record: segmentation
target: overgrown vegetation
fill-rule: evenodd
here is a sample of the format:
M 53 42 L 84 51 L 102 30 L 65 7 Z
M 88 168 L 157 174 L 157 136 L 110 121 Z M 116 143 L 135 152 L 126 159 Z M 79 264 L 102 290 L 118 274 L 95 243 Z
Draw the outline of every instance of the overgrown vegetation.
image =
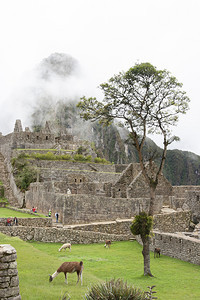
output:
M 135 217 L 130 228 L 133 235 L 139 235 L 142 237 L 146 237 L 150 236 L 151 231 L 153 227 L 153 218 L 152 216 L 148 216 L 145 212 L 141 212 L 139 215 L 135 216 Z
M 12 160 L 13 174 L 15 178 L 15 182 L 18 188 L 23 192 L 25 192 L 28 188 L 31 182 L 35 182 L 37 180 L 37 176 L 38 172 L 37 168 L 31 165 L 26 158 L 26 154 L 22 153 L 17 158 L 13 158 Z
M 95 300 L 99 299 L 104 300 L 119 300 L 117 299 L 126 300 L 126 299 L 133 300 L 141 300 L 150 299 L 145 297 L 145 295 L 143 291 L 130 285 L 129 285 L 121 279 L 111 279 L 111 280 L 104 283 L 97 284 L 91 287 L 88 293 L 87 292 L 84 298 L 86 300 Z
M 73 154 L 75 155 L 65 154 L 61 154 L 59 155 L 49 151 L 46 153 L 29 153 L 31 154 L 25 153 L 21 153 L 17 158 L 13 158 L 12 163 L 14 165 L 18 164 L 20 168 L 23 167 L 23 163 L 24 163 L 25 163 L 25 159 L 48 160 L 58 160 L 62 161 L 79 162 L 91 162 L 101 164 L 111 164 L 110 162 L 103 158 L 97 157 L 94 160 L 91 155 L 84 155 L 79 153 Z M 22 163 L 22 159 L 24 159 L 24 160 Z

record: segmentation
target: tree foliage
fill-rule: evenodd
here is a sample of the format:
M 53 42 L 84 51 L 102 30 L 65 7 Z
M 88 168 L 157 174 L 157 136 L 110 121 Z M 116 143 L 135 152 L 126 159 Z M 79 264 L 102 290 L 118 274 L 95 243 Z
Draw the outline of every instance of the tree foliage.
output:
M 107 83 L 100 84 L 100 87 L 104 95 L 103 101 L 99 101 L 95 98 L 89 98 L 83 97 L 77 106 L 81 109 L 80 115 L 86 120 L 98 121 L 108 126 L 113 120 L 117 121 L 129 131 L 129 137 L 136 149 L 142 173 L 150 189 L 150 198 L 148 215 L 153 216 L 156 207 L 155 202 L 156 196 L 155 192 L 165 163 L 167 149 L 168 145 L 179 138 L 172 135 L 171 127 L 177 125 L 178 119 L 180 114 L 185 114 L 188 109 L 189 99 L 186 94 L 182 89 L 182 84 L 166 70 L 158 70 L 149 63 L 141 63 L 134 66 L 126 72 L 121 72 L 109 79 Z M 136 216 L 136 220 L 132 228 L 133 232 L 140 234 L 143 242 L 144 274 L 152 276 L 150 269 L 149 240 L 149 236 L 151 225 L 151 219 L 144 215 Z M 143 155 L 143 148 L 148 134 L 161 134 L 163 138 L 163 148 L 157 170 L 152 162 L 158 154 L 154 151 L 149 153 L 147 157 Z
M 148 216 L 145 212 L 141 212 L 140 214 L 135 217 L 130 228 L 133 235 L 140 235 L 142 237 L 147 237 L 149 236 L 151 231 L 153 227 L 153 220 L 152 216 Z
M 19 189 L 24 192 L 24 191 L 28 190 L 29 186 L 31 182 L 35 182 L 37 179 L 37 172 L 38 172 L 37 168 L 33 166 L 26 160 L 26 155 L 24 154 L 22 154 L 17 157 L 19 158 L 13 158 L 12 161 L 13 172 L 15 179 L 16 184 Z
M 158 70 L 149 63 L 137 64 L 126 72 L 121 72 L 117 75 L 115 75 L 106 83 L 101 84 L 100 87 L 104 95 L 103 101 L 99 101 L 95 98 L 90 98 L 82 97 L 78 105 L 80 111 L 80 115 L 86 120 L 90 120 L 94 121 L 98 120 L 102 123 L 109 125 L 114 120 L 118 121 L 120 125 L 128 129 L 130 138 L 137 151 L 142 172 L 150 188 L 155 191 L 157 186 L 159 177 L 163 169 L 166 156 L 167 146 L 179 138 L 172 135 L 171 127 L 177 125 L 178 119 L 180 114 L 185 114 L 188 108 L 189 99 L 186 94 L 182 89 L 182 84 L 166 70 Z M 151 163 L 155 156 L 155 152 L 149 153 L 148 157 L 144 156 L 142 151 L 148 134 L 161 134 L 163 137 L 163 150 L 161 154 L 159 167 L 157 172 L 148 172 L 146 162 L 149 161 L 148 168 L 151 168 Z M 150 209 L 153 207 L 150 204 Z

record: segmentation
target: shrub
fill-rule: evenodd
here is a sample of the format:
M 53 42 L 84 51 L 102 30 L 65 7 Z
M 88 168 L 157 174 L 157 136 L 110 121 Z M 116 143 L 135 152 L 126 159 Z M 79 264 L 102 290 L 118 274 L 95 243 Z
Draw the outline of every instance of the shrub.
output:
M 145 298 L 145 293 L 139 289 L 136 288 L 132 286 L 127 285 L 126 281 L 125 284 L 122 279 L 113 279 L 105 283 L 93 285 L 84 298 L 86 300 L 107 300 L 105 299 L 112 300 L 116 300 L 121 299 L 121 300 L 125 299 L 134 300 L 144 300 Z
M 16 175 L 15 173 L 15 181 L 18 188 L 22 191 L 26 191 L 28 188 L 31 182 L 35 182 L 37 179 L 37 169 L 29 165 L 28 165 L 23 168 L 23 169 L 18 171 Z
M 84 155 L 80 154 L 75 154 L 73 157 L 74 161 L 78 162 L 76 161 L 82 162 L 91 161 L 92 160 L 91 156 L 87 156 L 85 157 Z
M 106 164 L 110 164 L 110 162 L 103 158 L 97 157 L 96 157 L 94 161 L 96 163 Z
M 35 182 L 37 179 L 37 168 L 34 167 L 30 165 L 28 161 L 24 158 L 27 158 L 27 156 L 23 154 L 20 154 L 18 157 L 13 159 L 12 162 L 13 169 L 13 173 L 17 187 L 22 191 L 26 191 L 28 188 L 31 182 Z
M 135 219 L 134 219 L 132 224 L 130 228 L 133 235 L 141 235 L 141 237 L 145 237 L 149 236 L 153 226 L 153 220 L 152 216 L 148 216 L 145 212 L 141 212 L 139 215 L 135 216 Z

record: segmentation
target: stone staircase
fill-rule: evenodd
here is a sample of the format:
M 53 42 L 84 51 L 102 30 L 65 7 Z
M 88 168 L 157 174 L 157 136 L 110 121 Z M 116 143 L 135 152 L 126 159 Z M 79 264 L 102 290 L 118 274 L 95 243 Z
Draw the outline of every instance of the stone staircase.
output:
M 9 205 L 14 206 L 15 206 L 17 202 L 13 194 L 12 190 L 10 186 L 9 174 L 8 172 L 5 164 L 3 155 L 0 152 L 0 180 L 3 184 L 5 192 L 5 198 L 7 198 L 9 202 Z

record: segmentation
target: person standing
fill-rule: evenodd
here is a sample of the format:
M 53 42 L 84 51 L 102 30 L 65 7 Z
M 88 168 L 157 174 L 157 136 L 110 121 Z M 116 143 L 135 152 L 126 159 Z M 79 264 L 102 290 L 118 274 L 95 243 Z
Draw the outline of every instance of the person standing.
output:
M 57 211 L 55 214 L 56 219 L 56 223 L 58 223 L 58 221 L 59 215 Z
M 15 216 L 13 221 L 15 226 L 18 226 L 18 221 L 17 216 L 16 218 Z
M 51 217 L 51 209 L 49 209 L 48 217 Z

